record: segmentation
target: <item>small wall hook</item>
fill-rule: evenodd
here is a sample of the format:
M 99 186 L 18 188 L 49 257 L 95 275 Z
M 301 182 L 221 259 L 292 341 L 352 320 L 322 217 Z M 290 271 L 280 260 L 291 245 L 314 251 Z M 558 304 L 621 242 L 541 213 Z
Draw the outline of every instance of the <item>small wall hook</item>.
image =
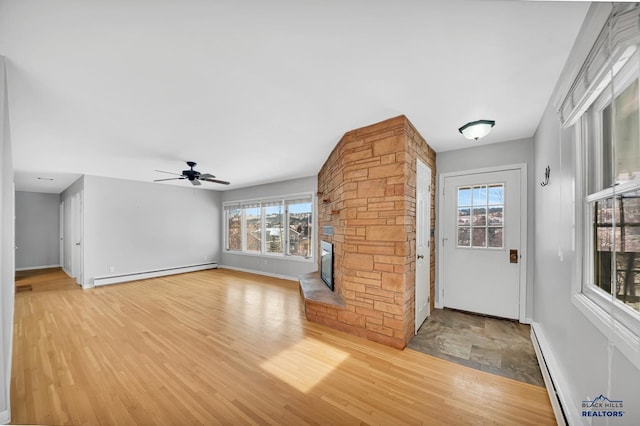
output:
M 548 165 L 545 170 L 544 181 L 540 182 L 540 185 L 543 187 L 547 186 L 549 184 L 550 172 L 550 166 Z

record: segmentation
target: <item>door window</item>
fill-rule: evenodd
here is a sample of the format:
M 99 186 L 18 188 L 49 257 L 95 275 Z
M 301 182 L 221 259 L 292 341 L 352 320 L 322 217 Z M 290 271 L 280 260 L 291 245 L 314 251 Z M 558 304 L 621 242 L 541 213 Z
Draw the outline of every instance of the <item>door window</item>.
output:
M 494 184 L 457 187 L 457 247 L 464 248 L 477 248 L 502 249 L 504 236 L 504 184 L 499 182 Z

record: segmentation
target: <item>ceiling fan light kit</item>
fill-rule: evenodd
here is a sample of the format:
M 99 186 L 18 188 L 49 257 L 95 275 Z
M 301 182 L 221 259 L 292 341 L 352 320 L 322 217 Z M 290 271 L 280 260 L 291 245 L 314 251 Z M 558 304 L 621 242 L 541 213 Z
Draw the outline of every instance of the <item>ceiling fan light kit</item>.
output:
M 495 121 L 491 120 L 479 120 L 471 122 L 464 125 L 458 129 L 461 134 L 466 138 L 470 140 L 477 140 L 488 135 L 495 124 Z
M 214 175 L 207 173 L 201 173 L 193 169 L 198 164 L 192 161 L 188 161 L 186 162 L 190 169 L 182 171 L 182 174 L 173 173 L 160 170 L 155 170 L 158 172 L 170 174 L 180 176 L 175 178 L 159 179 L 153 181 L 158 182 L 173 180 L 189 180 L 193 186 L 197 186 L 201 185 L 201 181 L 221 184 L 225 185 L 229 185 L 231 183 L 229 182 L 217 179 Z

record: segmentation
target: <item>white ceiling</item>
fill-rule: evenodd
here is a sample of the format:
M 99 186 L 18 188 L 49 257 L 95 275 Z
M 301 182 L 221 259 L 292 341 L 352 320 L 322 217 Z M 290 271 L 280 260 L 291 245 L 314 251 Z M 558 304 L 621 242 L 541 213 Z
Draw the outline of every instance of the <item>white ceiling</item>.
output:
M 213 1 L 143 0 L 77 1 L 0 0 L 0 55 L 7 56 L 11 132 L 17 190 L 60 192 L 82 173 L 146 181 L 167 177 L 154 169 L 178 172 L 186 168 L 184 160 L 198 161 L 198 170 L 232 182 L 230 187 L 204 183 L 203 188 L 229 189 L 316 174 L 344 132 L 404 113 L 437 152 L 473 146 L 456 131 L 463 123 L 478 119 L 496 119 L 494 131 L 479 143 L 492 143 L 532 137 L 586 13 L 589 3 L 573 2 L 369 0 L 275 0 Z M 55 178 L 51 181 L 36 180 L 37 176 Z

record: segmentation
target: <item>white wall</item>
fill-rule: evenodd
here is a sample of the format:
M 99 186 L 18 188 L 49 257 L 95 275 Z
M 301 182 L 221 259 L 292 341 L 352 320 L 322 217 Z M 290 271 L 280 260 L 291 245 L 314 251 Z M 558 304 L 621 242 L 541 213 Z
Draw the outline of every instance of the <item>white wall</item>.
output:
M 315 257 L 309 260 L 293 260 L 285 258 L 267 257 L 227 252 L 223 250 L 221 266 L 237 269 L 252 271 L 264 274 L 291 278 L 295 278 L 299 275 L 318 270 Z M 315 194 L 317 190 L 317 176 L 309 177 L 250 187 L 222 192 L 222 202 L 231 201 L 236 201 L 291 194 L 310 193 Z M 318 238 L 317 217 L 315 217 L 313 238 L 316 243 Z M 222 244 L 225 239 L 220 239 Z
M 519 140 L 502 143 L 474 146 L 466 149 L 442 152 L 437 154 L 436 159 L 437 171 L 439 175 L 447 173 L 517 164 L 527 164 L 527 176 L 528 192 L 527 203 L 529 211 L 533 209 L 534 197 L 534 188 L 537 184 L 533 178 L 534 174 L 533 138 Z M 527 305 L 525 309 L 525 317 L 529 320 L 532 316 L 534 263 L 533 259 L 534 249 L 534 222 L 530 214 L 527 232 L 527 251 L 528 255 L 526 260 L 527 270 Z M 439 207 L 441 190 L 438 193 L 436 203 Z M 440 246 L 438 243 L 436 256 L 438 259 Z
M 220 260 L 221 234 L 221 197 L 219 192 L 188 186 L 183 187 L 84 175 L 84 203 L 83 207 L 84 225 L 84 285 L 91 286 L 95 277 L 100 277 L 136 273 L 201 264 Z
M 624 418 L 619 420 L 609 420 L 609 424 L 640 424 L 640 371 L 615 347 L 613 338 L 600 332 L 572 303 L 572 283 L 574 269 L 582 248 L 573 246 L 573 229 L 574 223 L 573 202 L 580 203 L 574 194 L 574 178 L 576 146 L 571 130 L 560 130 L 559 118 L 550 103 L 543 116 L 534 137 L 535 181 L 541 181 L 546 165 L 551 167 L 551 184 L 545 188 L 535 185 L 534 240 L 535 251 L 534 262 L 533 314 L 534 326 L 542 331 L 547 348 L 545 358 L 552 363 L 561 381 L 557 384 L 565 399 L 569 416 L 575 425 L 587 420 L 580 415 L 580 402 L 603 394 L 610 398 L 624 401 Z M 592 19 L 588 16 L 577 41 L 568 66 L 562 76 L 571 80 L 567 74 L 575 72 L 584 59 L 603 24 L 603 20 Z M 595 419 L 593 424 L 605 424 L 606 419 Z M 600 10 L 600 16 L 606 18 L 608 10 Z M 557 87 L 568 87 L 565 82 Z
M 60 212 L 59 210 L 60 196 L 56 194 L 17 191 L 15 195 L 15 205 L 16 217 L 15 226 L 16 254 L 15 261 L 17 270 L 59 265 Z
M 640 371 L 629 362 L 613 345 L 613 338 L 603 334 L 572 304 L 572 285 L 573 273 L 581 248 L 572 246 L 574 221 L 572 203 L 582 201 L 573 199 L 575 156 L 575 141 L 570 130 L 564 130 L 561 135 L 559 118 L 552 108 L 548 107 L 536 132 L 534 147 L 536 169 L 539 180 L 546 165 L 551 167 L 551 184 L 543 188 L 539 186 L 535 189 L 535 253 L 534 308 L 533 319 L 536 326 L 541 328 L 551 352 L 544 355 L 554 359 L 564 376 L 562 385 L 567 395 L 567 399 L 576 403 L 603 394 L 613 399 L 621 399 L 626 403 L 624 424 L 640 424 Z
M 1 163 L 0 176 L 0 329 L 0 423 L 8 423 L 10 419 L 10 388 L 14 306 L 15 290 L 14 213 L 14 189 L 12 155 L 9 121 L 8 99 L 4 58 L 0 56 L 0 159 Z

